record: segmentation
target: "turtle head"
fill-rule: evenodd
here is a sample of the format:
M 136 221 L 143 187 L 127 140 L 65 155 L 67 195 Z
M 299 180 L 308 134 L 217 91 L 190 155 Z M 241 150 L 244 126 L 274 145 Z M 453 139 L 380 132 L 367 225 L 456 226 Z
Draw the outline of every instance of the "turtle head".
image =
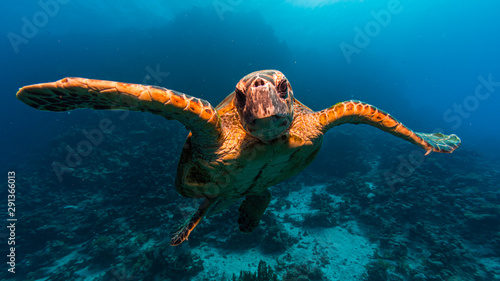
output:
M 236 87 L 234 102 L 238 112 L 241 124 L 247 133 L 264 141 L 268 141 L 277 137 L 287 130 L 291 124 L 293 119 L 293 92 L 289 82 L 281 72 L 274 70 L 264 70 L 251 73 L 247 75 L 239 81 Z

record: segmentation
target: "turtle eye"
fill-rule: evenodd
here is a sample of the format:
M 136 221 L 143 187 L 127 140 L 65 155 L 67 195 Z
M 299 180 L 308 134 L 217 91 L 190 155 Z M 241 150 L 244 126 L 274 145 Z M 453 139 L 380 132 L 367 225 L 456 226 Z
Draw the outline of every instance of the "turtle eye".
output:
M 244 107 L 246 103 L 246 97 L 242 91 L 241 91 L 237 88 L 236 87 L 235 93 L 238 104 L 242 107 Z
M 283 99 L 287 98 L 288 94 L 288 89 L 287 80 L 285 79 L 278 84 L 277 90 L 279 94 L 279 97 Z

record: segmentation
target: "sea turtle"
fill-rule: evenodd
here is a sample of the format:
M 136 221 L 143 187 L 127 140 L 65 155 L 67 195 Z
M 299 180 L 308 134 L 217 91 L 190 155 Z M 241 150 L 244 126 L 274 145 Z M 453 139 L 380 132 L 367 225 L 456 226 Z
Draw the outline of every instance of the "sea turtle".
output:
M 100 109 L 118 109 L 148 112 L 179 121 L 190 131 L 180 157 L 175 184 L 176 190 L 183 196 L 193 198 L 205 198 L 198 208 L 173 234 L 170 245 L 178 245 L 187 239 L 190 234 L 208 212 L 215 213 L 224 209 L 245 196 L 239 210 L 239 229 L 245 233 L 253 231 L 259 224 L 261 218 L 271 199 L 268 188 L 297 174 L 312 162 L 319 152 L 324 134 L 332 127 L 346 123 L 357 124 L 368 124 L 422 147 L 427 153 L 434 152 L 452 153 L 460 144 L 460 139 L 455 135 L 415 133 L 386 112 L 364 102 L 353 100 L 338 103 L 322 111 L 314 111 L 295 99 L 290 83 L 279 70 L 263 70 L 248 74 L 237 83 L 235 91 L 230 94 L 215 109 L 209 102 L 182 93 L 160 87 L 80 78 L 65 78 L 56 82 L 31 85 L 21 88 L 17 94 L 17 98 L 28 105 L 37 109 L 49 111 L 67 111 L 81 108 Z

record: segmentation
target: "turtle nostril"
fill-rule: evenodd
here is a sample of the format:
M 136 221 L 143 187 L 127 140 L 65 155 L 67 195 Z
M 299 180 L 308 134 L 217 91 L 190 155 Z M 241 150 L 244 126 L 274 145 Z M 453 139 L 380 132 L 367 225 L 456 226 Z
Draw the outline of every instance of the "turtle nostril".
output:
M 256 87 L 263 86 L 265 83 L 263 79 L 259 78 L 257 78 L 254 82 L 254 87 Z

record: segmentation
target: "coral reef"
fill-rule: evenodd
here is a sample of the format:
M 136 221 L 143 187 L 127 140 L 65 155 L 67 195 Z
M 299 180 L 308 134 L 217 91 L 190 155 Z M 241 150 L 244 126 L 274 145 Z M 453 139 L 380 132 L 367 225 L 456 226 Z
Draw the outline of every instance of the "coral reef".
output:
M 282 225 L 278 223 L 274 215 L 269 215 L 263 218 L 266 223 L 265 233 L 260 245 L 261 251 L 265 254 L 272 254 L 281 253 L 285 251 L 294 244 L 298 242 L 298 240 L 290 235 Z
M 311 265 L 309 264 L 303 263 L 301 264 L 294 264 L 289 267 L 283 277 L 282 281 L 318 281 L 327 280 L 324 274 L 320 268 Z
M 466 280 L 488 280 L 496 275 L 480 262 L 481 258 L 499 254 L 494 249 L 498 242 L 495 238 L 499 229 L 499 194 L 490 188 L 494 181 L 487 171 L 493 167 L 485 160 L 466 172 L 464 167 L 455 163 L 464 163 L 471 157 L 467 151 L 453 153 L 451 161 L 436 161 L 440 155 L 430 155 L 416 167 L 412 167 L 403 179 L 395 183 L 383 175 L 397 172 L 402 166 L 396 157 L 386 157 L 397 161 L 380 161 L 377 173 L 365 175 L 354 173 L 349 174 L 341 181 L 334 181 L 325 189 L 330 193 L 343 196 L 348 204 L 341 204 L 339 210 L 341 217 L 347 216 L 353 219 L 361 219 L 365 226 L 372 241 L 380 243 L 380 250 L 375 261 L 367 266 L 367 280 L 447 280 L 451 278 L 462 278 Z M 406 157 L 410 154 L 405 145 L 391 147 L 392 153 Z M 481 252 L 472 250 L 474 244 L 481 244 L 485 251 Z M 415 259 L 420 259 L 422 263 L 414 264 Z M 474 161 L 479 161 L 476 155 Z
M 273 269 L 269 266 L 267 266 L 265 262 L 261 260 L 260 259 L 258 266 L 257 272 L 253 273 L 249 271 L 241 271 L 239 277 L 236 277 L 236 275 L 233 275 L 232 281 L 277 281 L 278 279 L 276 274 Z

